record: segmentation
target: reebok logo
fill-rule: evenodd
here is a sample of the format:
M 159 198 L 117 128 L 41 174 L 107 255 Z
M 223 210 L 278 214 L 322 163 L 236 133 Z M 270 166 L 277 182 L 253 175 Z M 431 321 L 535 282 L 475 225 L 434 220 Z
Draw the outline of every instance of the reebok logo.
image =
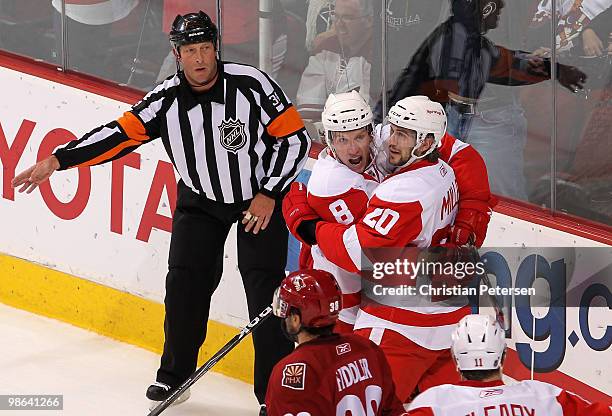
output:
M 503 389 L 493 389 L 489 390 L 485 390 L 481 392 L 480 393 L 480 398 L 485 398 L 503 394 Z
M 337 355 L 341 355 L 347 353 L 351 351 L 351 347 L 349 343 L 345 343 L 343 344 L 337 345 L 336 348 Z

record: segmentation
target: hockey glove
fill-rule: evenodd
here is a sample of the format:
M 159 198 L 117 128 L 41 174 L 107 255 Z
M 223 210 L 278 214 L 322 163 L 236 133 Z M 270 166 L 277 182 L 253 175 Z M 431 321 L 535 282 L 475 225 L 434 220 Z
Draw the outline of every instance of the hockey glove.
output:
M 484 213 L 479 210 L 468 208 L 460 208 L 458 212 L 451 230 L 451 234 L 448 243 L 454 246 L 459 247 L 467 245 L 472 245 L 477 247 L 481 247 L 485 239 L 490 216 L 488 212 Z
M 305 221 L 318 219 L 319 217 L 313 209 L 308 205 L 307 198 L 307 188 L 303 183 L 297 182 L 292 183 L 289 191 L 285 197 L 284 196 L 282 207 L 284 219 L 291 234 L 304 244 L 308 244 L 300 235 L 298 232 L 298 227 Z

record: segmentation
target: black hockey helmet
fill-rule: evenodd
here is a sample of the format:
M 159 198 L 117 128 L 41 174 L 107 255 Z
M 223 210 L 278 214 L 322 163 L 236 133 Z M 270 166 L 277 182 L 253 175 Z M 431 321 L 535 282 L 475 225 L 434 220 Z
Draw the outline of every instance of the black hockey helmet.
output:
M 169 35 L 169 39 L 175 49 L 183 45 L 211 41 L 216 49 L 217 45 L 218 31 L 216 26 L 205 12 L 200 11 L 197 13 L 190 13 L 183 15 L 177 15 L 172 25 Z

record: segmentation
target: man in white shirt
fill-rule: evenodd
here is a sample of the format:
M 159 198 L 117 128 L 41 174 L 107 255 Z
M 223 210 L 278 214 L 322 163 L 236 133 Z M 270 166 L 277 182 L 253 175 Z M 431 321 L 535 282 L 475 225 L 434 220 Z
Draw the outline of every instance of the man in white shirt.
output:
M 329 31 L 319 34 L 313 41 L 313 50 L 307 66 L 302 75 L 297 93 L 296 101 L 298 110 L 303 118 L 316 123 L 317 127 L 324 105 L 329 94 L 336 94 L 356 90 L 367 100 L 371 100 L 370 95 L 373 45 L 372 40 L 374 15 L 372 0 L 335 0 L 335 9 L 331 14 L 332 25 Z

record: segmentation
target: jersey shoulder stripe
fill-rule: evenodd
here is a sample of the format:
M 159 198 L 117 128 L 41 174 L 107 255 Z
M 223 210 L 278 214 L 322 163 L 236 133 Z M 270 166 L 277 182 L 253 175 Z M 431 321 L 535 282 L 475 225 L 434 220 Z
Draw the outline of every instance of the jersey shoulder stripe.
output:
M 324 148 L 313 167 L 311 175 L 308 184 L 308 192 L 314 196 L 323 197 L 330 197 L 342 195 L 352 189 L 362 190 L 367 193 L 366 180 L 362 175 L 352 171 L 347 167 L 330 156 L 325 154 L 328 150 Z
M 400 173 L 392 176 L 386 179 L 379 185 L 374 194 L 378 199 L 389 202 L 396 203 L 419 202 L 426 202 L 432 200 L 440 191 L 440 177 L 438 164 Z

